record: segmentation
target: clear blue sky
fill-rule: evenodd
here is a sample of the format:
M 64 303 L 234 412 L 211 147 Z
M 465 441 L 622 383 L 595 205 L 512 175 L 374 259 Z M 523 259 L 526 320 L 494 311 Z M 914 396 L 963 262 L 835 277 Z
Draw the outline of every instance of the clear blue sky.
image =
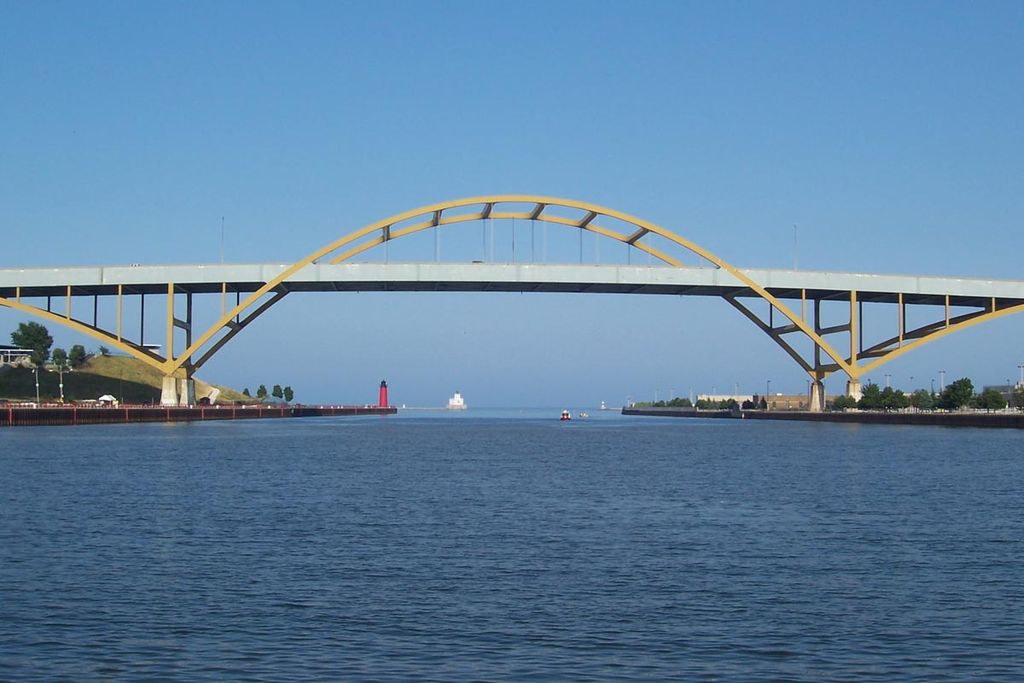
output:
M 1017 2 L 790 3 L 582 2 L 506 3 L 0 2 L 0 267 L 161 262 L 212 262 L 218 260 L 221 216 L 225 216 L 227 261 L 293 261 L 333 238 L 387 215 L 444 199 L 517 191 L 589 200 L 641 216 L 682 233 L 740 266 L 786 267 L 792 263 L 792 225 L 798 225 L 800 267 L 1024 279 L 1024 4 Z M 692 391 L 762 390 L 803 391 L 806 378 L 782 351 L 723 302 L 709 299 L 604 296 L 366 294 L 291 296 L 220 353 L 200 375 L 235 386 L 292 384 L 299 400 L 369 401 L 385 376 L 398 403 L 437 404 L 459 388 L 473 405 L 587 405 Z M 1024 320 L 1009 319 L 949 338 L 885 366 L 897 386 L 927 386 L 939 368 L 989 384 L 1015 377 L 1024 357 Z M 11 330 L 22 317 L 0 310 L 0 330 Z M 93 343 L 54 328 L 58 344 Z

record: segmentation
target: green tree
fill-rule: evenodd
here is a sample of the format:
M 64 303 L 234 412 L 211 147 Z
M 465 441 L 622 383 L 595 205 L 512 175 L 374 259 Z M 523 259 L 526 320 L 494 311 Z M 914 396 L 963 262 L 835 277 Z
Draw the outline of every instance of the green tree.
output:
M 1001 392 L 991 387 L 984 390 L 977 398 L 975 402 L 976 407 L 990 411 L 1005 409 L 1007 403 Z
M 833 410 L 843 411 L 849 409 L 857 408 L 858 402 L 854 397 L 842 395 L 844 396 L 838 396 L 832 403 Z
M 870 383 L 862 390 L 862 397 L 858 402 L 858 408 L 865 410 L 879 410 L 884 407 L 881 391 L 877 384 Z
M 905 394 L 902 390 L 896 390 L 894 397 L 894 407 L 899 410 L 903 410 L 910 407 L 910 397 Z
M 242 394 L 247 397 L 251 397 L 250 391 L 248 387 L 246 387 L 245 389 L 244 387 Z
M 49 334 L 47 328 L 38 323 L 29 322 L 27 323 L 20 323 L 17 330 L 11 333 L 11 339 L 13 344 L 18 347 L 32 350 L 30 360 L 37 366 L 42 366 L 48 358 L 53 339 Z
M 945 387 L 940 396 L 938 402 L 938 407 L 947 410 L 956 410 L 964 406 L 969 405 L 974 396 L 974 391 L 973 384 L 970 379 L 965 377 L 954 381 Z
M 880 393 L 881 408 L 887 411 L 891 410 L 895 408 L 895 391 L 890 387 L 885 387 Z
M 99 346 L 98 350 L 101 356 L 102 356 L 106 357 L 111 355 L 110 351 L 107 347 L 103 346 Z
M 258 388 L 256 393 L 256 397 L 260 400 L 264 400 L 267 398 L 268 394 L 266 387 L 261 383 Z
M 272 391 L 272 396 L 279 399 L 283 399 L 283 390 L 280 384 L 274 384 Z
M 59 367 L 68 367 L 68 355 L 63 348 L 58 347 L 53 349 L 51 355 L 51 359 L 54 364 Z
M 919 389 L 912 394 L 910 398 L 910 404 L 914 407 L 920 410 L 932 410 L 935 406 L 935 397 L 931 392 L 925 389 Z
M 909 407 L 910 403 L 909 398 L 900 390 L 895 390 L 890 387 L 886 387 L 880 394 L 883 409 L 888 410 L 901 410 Z
M 1014 390 L 1011 396 L 1011 405 L 1019 410 L 1024 410 L 1024 385 L 1018 385 Z
M 285 386 L 283 390 L 283 397 L 286 402 L 291 402 L 294 397 L 294 392 L 290 386 Z
M 77 369 L 84 365 L 86 360 L 86 352 L 84 346 L 80 344 L 76 344 L 71 347 L 68 357 L 69 363 L 73 369 Z

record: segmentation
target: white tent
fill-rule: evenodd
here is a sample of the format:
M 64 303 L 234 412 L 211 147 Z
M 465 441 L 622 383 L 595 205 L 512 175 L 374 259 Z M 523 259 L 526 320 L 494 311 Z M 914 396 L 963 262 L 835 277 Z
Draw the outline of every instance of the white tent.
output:
M 111 404 L 117 404 L 117 399 L 111 395 L 108 394 L 101 396 L 97 399 L 100 403 Z

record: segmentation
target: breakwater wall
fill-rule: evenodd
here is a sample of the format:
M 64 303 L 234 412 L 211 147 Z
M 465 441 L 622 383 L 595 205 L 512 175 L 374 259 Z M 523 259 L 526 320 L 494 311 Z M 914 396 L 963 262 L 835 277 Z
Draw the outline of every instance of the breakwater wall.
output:
M 0 426 L 65 425 L 151 422 L 169 422 L 333 416 L 384 415 L 397 413 L 397 409 L 393 407 L 359 406 L 244 406 L 222 405 L 216 406 L 175 407 L 141 406 L 96 407 L 92 406 L 0 406 Z
M 625 407 L 621 410 L 623 415 L 657 416 L 668 417 L 713 418 L 731 418 L 740 417 L 739 411 L 721 410 L 703 410 L 692 407 L 665 408 L 653 407 Z
M 857 411 L 842 412 L 756 411 L 699 410 L 692 408 L 623 408 L 622 414 L 651 416 L 674 417 L 725 418 L 871 424 L 947 426 L 955 427 L 1024 428 L 1024 413 L 996 412 L 879 412 Z

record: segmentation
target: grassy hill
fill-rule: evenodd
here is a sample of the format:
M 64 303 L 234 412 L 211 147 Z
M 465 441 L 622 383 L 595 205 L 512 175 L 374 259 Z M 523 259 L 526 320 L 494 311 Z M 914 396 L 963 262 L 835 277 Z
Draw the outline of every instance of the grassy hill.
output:
M 95 399 L 104 394 L 110 394 L 127 403 L 159 403 L 163 375 L 150 366 L 132 357 L 126 356 L 92 356 L 84 366 L 72 372 L 64 372 L 64 397 L 70 401 Z M 0 368 L 0 398 L 16 400 L 35 400 L 35 374 L 32 369 L 6 366 Z M 39 369 L 40 398 L 44 401 L 55 401 L 60 397 L 58 372 Z M 222 402 L 251 400 L 233 389 L 217 386 L 221 391 L 218 401 Z M 196 378 L 196 399 L 208 396 L 214 386 Z

